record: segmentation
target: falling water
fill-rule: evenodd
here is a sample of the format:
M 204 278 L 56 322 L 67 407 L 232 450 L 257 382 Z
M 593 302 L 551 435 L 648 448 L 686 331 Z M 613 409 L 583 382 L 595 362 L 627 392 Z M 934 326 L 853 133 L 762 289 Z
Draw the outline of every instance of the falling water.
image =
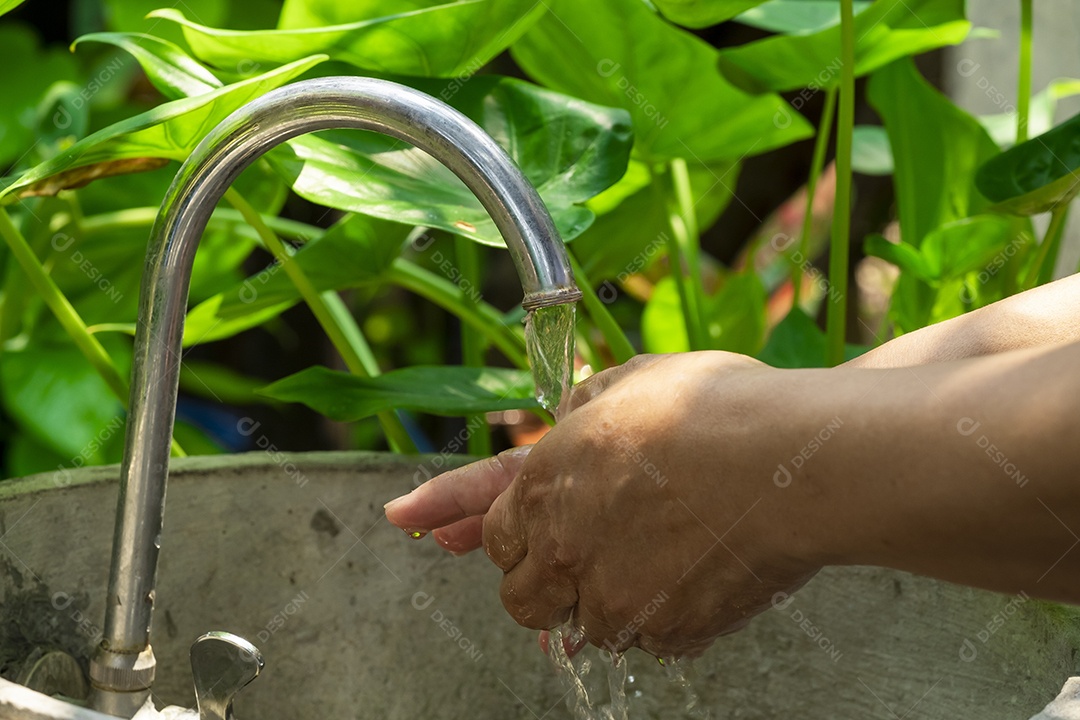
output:
M 525 335 L 527 351 L 536 385 L 538 402 L 558 420 L 565 411 L 564 403 L 568 399 L 572 378 L 574 351 L 575 305 L 570 303 L 534 309 L 527 315 Z

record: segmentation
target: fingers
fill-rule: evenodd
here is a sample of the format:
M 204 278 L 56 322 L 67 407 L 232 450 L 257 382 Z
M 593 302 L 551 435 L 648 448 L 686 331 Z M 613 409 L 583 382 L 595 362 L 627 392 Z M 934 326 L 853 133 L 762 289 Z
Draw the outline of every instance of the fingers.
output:
M 569 620 L 577 602 L 576 586 L 563 575 L 555 574 L 541 566 L 541 562 L 530 556 L 517 564 L 503 579 L 500 590 L 500 594 L 504 607 L 517 623 L 528 628 L 540 630 L 552 628 Z
M 484 517 L 479 515 L 470 517 L 434 531 L 433 535 L 437 543 L 449 552 L 456 554 L 461 554 L 469 552 L 481 547 L 483 536 L 483 527 Z
M 426 482 L 412 492 L 385 505 L 387 519 L 395 526 L 409 530 L 431 530 L 446 526 L 471 516 L 482 515 L 487 511 L 493 500 L 501 494 L 516 476 L 532 446 L 525 446 L 512 449 L 490 458 L 447 472 Z

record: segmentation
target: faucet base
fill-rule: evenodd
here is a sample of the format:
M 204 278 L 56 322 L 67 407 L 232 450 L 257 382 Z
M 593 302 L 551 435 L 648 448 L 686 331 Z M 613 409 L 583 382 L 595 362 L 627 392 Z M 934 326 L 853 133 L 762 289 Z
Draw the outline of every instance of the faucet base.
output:
M 94 709 L 117 717 L 130 718 L 143 706 L 149 696 L 156 672 L 156 661 L 152 649 L 149 645 L 139 653 L 120 653 L 100 647 L 90 662 L 89 672 L 91 683 L 91 704 Z

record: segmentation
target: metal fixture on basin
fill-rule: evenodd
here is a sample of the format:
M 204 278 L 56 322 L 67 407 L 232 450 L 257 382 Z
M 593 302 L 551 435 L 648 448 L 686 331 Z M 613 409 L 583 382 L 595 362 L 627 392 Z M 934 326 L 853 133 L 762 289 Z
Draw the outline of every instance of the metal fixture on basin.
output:
M 376 131 L 408 142 L 442 162 L 466 184 L 488 211 L 505 241 L 523 284 L 526 310 L 576 301 L 579 296 L 560 237 L 538 193 L 494 140 L 461 113 L 425 94 L 395 83 L 368 78 L 336 77 L 299 82 L 269 93 L 232 113 L 203 140 L 180 169 L 166 195 L 151 236 L 141 290 L 128 423 L 114 536 L 103 640 L 89 667 L 95 708 L 113 715 L 130 718 L 144 702 L 154 681 L 155 663 L 149 637 L 179 372 L 184 318 L 194 254 L 210 215 L 227 188 L 246 167 L 271 148 L 287 140 L 313 131 L 350 128 Z

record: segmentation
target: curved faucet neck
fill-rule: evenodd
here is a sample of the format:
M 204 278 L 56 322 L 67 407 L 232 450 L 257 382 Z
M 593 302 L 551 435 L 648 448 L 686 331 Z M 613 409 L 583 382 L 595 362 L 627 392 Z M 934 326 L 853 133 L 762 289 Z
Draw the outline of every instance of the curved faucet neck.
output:
M 520 276 L 526 309 L 576 301 L 580 297 L 558 232 L 537 192 L 496 142 L 463 114 L 421 92 L 392 82 L 368 78 L 338 77 L 299 82 L 269 93 L 232 113 L 197 146 L 170 186 L 153 229 L 142 283 L 134 356 L 134 371 L 102 644 L 90 665 L 98 708 L 114 714 L 131 716 L 143 702 L 153 681 L 155 665 L 148 641 L 179 374 L 184 320 L 194 253 L 214 207 L 237 176 L 263 153 L 289 139 L 318 130 L 352 128 L 379 132 L 408 142 L 442 162 L 466 184 L 490 214 L 503 237 Z

